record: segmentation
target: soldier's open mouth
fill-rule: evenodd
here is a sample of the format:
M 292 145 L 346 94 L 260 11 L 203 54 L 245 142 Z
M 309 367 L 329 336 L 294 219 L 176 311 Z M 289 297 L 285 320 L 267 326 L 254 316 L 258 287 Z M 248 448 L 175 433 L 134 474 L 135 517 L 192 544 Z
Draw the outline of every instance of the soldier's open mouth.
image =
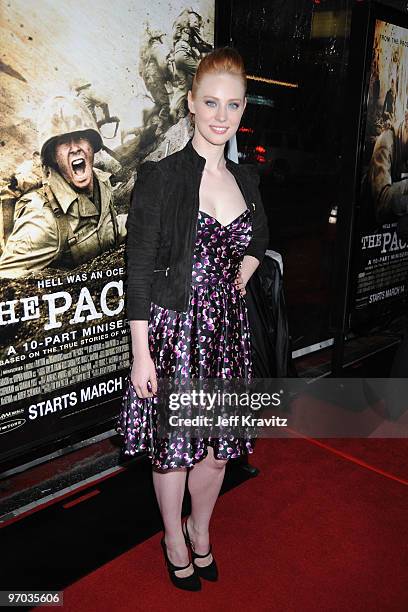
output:
M 84 174 L 85 172 L 86 167 L 86 163 L 84 158 L 80 158 L 73 160 L 71 163 L 72 169 L 75 175 L 79 175 L 80 176 Z

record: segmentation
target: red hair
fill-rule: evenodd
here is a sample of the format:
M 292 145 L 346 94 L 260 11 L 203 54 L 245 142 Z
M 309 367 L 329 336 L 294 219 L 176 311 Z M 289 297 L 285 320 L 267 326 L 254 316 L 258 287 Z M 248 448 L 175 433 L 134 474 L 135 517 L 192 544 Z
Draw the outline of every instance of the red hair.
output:
M 247 81 L 244 63 L 242 58 L 238 51 L 231 47 L 223 47 L 214 50 L 208 54 L 200 61 L 192 82 L 192 95 L 195 97 L 197 89 L 203 77 L 207 74 L 216 74 L 225 73 L 238 76 L 241 80 L 246 93 Z

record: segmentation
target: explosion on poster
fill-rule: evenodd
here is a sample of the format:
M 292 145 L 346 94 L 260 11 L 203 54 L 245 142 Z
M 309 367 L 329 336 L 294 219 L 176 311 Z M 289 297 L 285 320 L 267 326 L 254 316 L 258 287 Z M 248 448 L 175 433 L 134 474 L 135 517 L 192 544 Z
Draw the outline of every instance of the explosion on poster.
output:
M 91 4 L 74 0 L 66 4 L 42 0 L 34 4 L 18 0 L 3 8 L 1 26 L 3 46 L 0 96 L 2 155 L 0 162 L 0 331 L 0 369 L 2 376 L 0 427 L 4 453 L 53 434 L 73 430 L 111 417 L 118 409 L 130 360 L 129 327 L 126 318 L 126 264 L 124 256 L 127 211 L 138 166 L 147 159 L 155 161 L 183 147 L 192 132 L 185 98 L 198 62 L 213 46 L 214 0 L 199 0 L 192 6 L 181 0 L 171 2 L 156 0 L 147 6 L 139 0 L 127 0 L 119 6 L 100 0 Z

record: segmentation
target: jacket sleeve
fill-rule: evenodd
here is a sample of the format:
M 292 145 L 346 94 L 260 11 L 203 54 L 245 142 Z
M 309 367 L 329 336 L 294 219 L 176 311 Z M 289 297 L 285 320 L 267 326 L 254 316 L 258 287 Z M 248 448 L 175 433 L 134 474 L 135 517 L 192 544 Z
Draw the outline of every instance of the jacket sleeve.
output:
M 253 167 L 249 165 L 245 165 L 249 178 L 253 184 L 254 191 L 257 195 L 255 204 L 256 206 L 253 216 L 253 223 L 252 238 L 244 254 L 253 256 L 262 262 L 269 243 L 269 234 L 268 221 L 264 209 L 261 195 L 259 191 L 259 180 L 260 182 L 258 171 Z
M 133 189 L 127 223 L 127 241 L 126 245 L 127 267 L 127 314 L 128 320 L 149 320 L 151 301 L 151 289 L 153 278 L 153 274 L 160 238 L 160 217 L 162 186 L 162 174 L 156 162 L 146 162 L 139 168 L 138 176 Z

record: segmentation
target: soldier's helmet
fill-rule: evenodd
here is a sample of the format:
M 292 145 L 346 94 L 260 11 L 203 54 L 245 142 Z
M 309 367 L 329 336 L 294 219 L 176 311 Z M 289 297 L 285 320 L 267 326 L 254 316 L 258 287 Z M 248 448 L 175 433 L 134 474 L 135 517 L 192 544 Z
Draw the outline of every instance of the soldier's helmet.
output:
M 150 40 L 160 39 L 165 36 L 166 36 L 166 33 L 159 29 L 154 29 L 149 31 L 149 36 Z
M 86 105 L 78 97 L 72 96 L 56 96 L 47 100 L 40 109 L 38 118 L 39 147 L 42 160 L 46 165 L 52 165 L 52 147 L 58 137 L 68 134 L 80 133 L 89 139 L 95 152 L 99 151 L 103 145 L 102 138 L 95 120 Z

